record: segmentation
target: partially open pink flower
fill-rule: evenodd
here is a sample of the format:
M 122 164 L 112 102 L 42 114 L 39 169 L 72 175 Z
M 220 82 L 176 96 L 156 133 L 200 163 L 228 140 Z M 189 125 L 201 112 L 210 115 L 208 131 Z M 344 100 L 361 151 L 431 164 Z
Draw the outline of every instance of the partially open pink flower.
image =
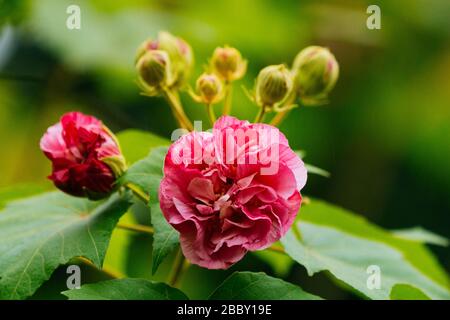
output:
M 250 250 L 264 249 L 282 237 L 290 227 L 300 207 L 301 201 L 300 191 L 306 182 L 307 174 L 303 162 L 290 148 L 287 140 L 279 130 L 271 126 L 263 124 L 253 124 L 226 115 L 216 121 L 212 132 L 193 132 L 183 136 L 171 146 L 165 160 L 164 169 L 164 177 L 161 183 L 159 196 L 161 208 L 168 222 L 180 232 L 180 240 L 183 253 L 191 262 L 210 269 L 222 269 L 227 268 L 238 261 Z
M 113 190 L 116 179 L 125 165 L 118 145 L 112 133 L 96 118 L 77 112 L 71 112 L 63 115 L 59 122 L 49 128 L 40 141 L 40 148 L 52 163 L 52 173 L 49 177 L 59 189 L 69 194 L 97 199 L 105 197 Z

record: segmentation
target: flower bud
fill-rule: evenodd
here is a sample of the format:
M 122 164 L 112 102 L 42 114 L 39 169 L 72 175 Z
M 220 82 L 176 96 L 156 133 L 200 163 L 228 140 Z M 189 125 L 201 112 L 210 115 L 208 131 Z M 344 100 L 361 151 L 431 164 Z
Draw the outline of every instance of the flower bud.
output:
M 200 96 L 200 98 L 203 103 L 210 104 L 218 102 L 223 96 L 223 86 L 221 81 L 216 75 L 204 73 L 198 79 L 196 83 L 196 89 Z
M 174 36 L 167 32 L 160 32 L 157 39 L 155 41 L 150 39 L 141 44 L 137 51 L 136 59 L 137 63 L 146 52 L 156 50 L 165 51 L 168 55 L 170 62 L 170 83 L 167 84 L 172 87 L 180 87 L 185 85 L 193 67 L 193 55 L 192 50 L 188 43 L 182 39 Z
M 334 56 L 327 48 L 316 46 L 311 46 L 302 50 L 296 57 L 294 61 L 293 68 L 295 77 L 294 84 L 299 96 L 304 100 L 313 104 L 320 103 L 327 99 L 327 95 L 333 88 L 338 78 L 339 72 L 339 66 Z
M 166 51 L 169 55 L 172 64 L 171 69 L 172 67 L 173 82 L 172 86 L 179 87 L 183 86 L 186 82 L 192 70 L 193 64 L 193 55 L 192 50 L 190 46 L 186 41 L 167 32 L 160 32 L 158 36 L 159 49 Z
M 153 50 L 145 53 L 138 60 L 136 68 L 137 68 L 140 79 L 147 85 L 153 88 L 160 88 L 170 82 L 170 62 L 168 54 L 164 51 L 158 50 Z
M 246 71 L 247 66 L 247 62 L 243 59 L 240 52 L 236 49 L 231 47 L 226 46 L 223 48 L 220 47 L 216 48 L 211 59 L 211 66 L 213 71 L 217 74 L 223 79 L 228 82 L 236 80 L 242 78 Z
M 257 101 L 260 105 L 273 106 L 274 104 L 282 101 L 292 89 L 292 80 L 291 75 L 289 71 L 285 65 L 273 65 L 264 68 L 260 72 L 257 78 L 256 85 L 256 93 Z
M 125 161 L 116 138 L 98 119 L 78 112 L 71 112 L 62 116 L 60 121 L 49 128 L 40 141 L 40 148 L 52 163 L 52 173 L 49 177 L 57 188 L 73 196 L 87 197 L 94 200 L 106 197 L 115 189 L 117 179 L 123 174 L 126 169 Z
M 135 62 L 136 66 L 141 57 L 147 52 L 153 50 L 158 50 L 158 41 L 156 40 L 148 39 L 142 43 L 141 44 L 138 48 L 136 53 Z

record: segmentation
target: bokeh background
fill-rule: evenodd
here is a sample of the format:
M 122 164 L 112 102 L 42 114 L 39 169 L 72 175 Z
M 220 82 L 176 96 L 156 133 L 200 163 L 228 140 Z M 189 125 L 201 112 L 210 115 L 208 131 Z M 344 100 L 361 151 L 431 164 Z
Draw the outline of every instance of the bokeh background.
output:
M 99 0 L 0 0 L 0 189 L 18 183 L 43 183 L 50 170 L 49 163 L 40 152 L 38 143 L 42 133 L 66 111 L 79 110 L 96 115 L 115 131 L 131 128 L 147 130 L 168 137 L 176 125 L 164 100 L 142 97 L 134 82 L 135 76 L 133 63 L 136 48 L 146 38 L 155 36 L 159 30 L 167 30 L 186 39 L 193 46 L 196 62 L 194 77 L 199 75 L 215 47 L 227 44 L 237 47 L 249 61 L 249 71 L 234 92 L 233 115 L 252 120 L 257 109 L 249 102 L 240 86 L 252 87 L 258 71 L 266 65 L 283 63 L 290 64 L 300 49 L 312 44 L 330 47 L 340 65 L 340 78 L 327 106 L 295 109 L 281 126 L 293 148 L 307 150 L 306 161 L 331 172 L 330 179 L 311 175 L 304 194 L 324 199 L 359 213 L 381 226 L 392 229 L 420 226 L 450 238 L 450 0 L 397 0 L 393 1 L 333 0 L 326 1 L 270 0 L 185 1 L 165 0 L 152 1 L 136 0 L 121 1 Z M 129 257 L 128 272 L 133 276 L 150 277 L 148 267 L 132 260 L 145 252 L 145 240 L 137 238 Z M 366 29 L 367 7 L 370 3 L 381 6 L 382 30 Z M 72 3 L 81 7 L 81 30 L 68 30 L 66 9 Z M 206 119 L 203 109 L 184 95 L 182 99 L 191 119 Z M 317 275 L 325 297 L 348 297 L 345 293 L 332 288 L 330 281 Z M 431 248 L 449 271 L 450 257 L 448 249 Z M 286 277 L 308 281 L 301 266 L 296 266 Z M 260 271 L 259 262 L 250 256 L 241 264 Z M 202 291 L 190 288 L 191 296 L 202 297 Z M 212 272 L 205 281 L 214 283 L 216 274 Z M 196 280 L 194 269 L 191 276 L 193 284 Z

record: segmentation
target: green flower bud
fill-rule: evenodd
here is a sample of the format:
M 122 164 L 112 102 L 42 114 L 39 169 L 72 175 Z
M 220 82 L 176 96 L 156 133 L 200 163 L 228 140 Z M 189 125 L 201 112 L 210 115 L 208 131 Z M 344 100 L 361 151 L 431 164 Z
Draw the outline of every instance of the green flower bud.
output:
M 214 74 L 203 73 L 197 80 L 196 85 L 197 92 L 199 93 L 201 102 L 208 104 L 219 102 L 223 96 L 223 86 L 221 80 Z
M 158 50 L 151 50 L 153 51 L 148 51 L 141 56 L 138 61 L 136 67 L 138 71 L 139 76 L 143 83 L 150 87 L 154 89 L 160 88 L 164 86 L 168 83 L 170 83 L 170 62 L 168 54 L 164 51 Z
M 293 68 L 295 78 L 294 83 L 295 88 L 300 97 L 304 102 L 314 104 L 322 103 L 326 100 L 329 93 L 333 88 L 338 78 L 339 72 L 339 66 L 334 56 L 327 48 L 316 46 L 311 46 L 302 50 L 296 57 L 294 61 Z
M 170 60 L 170 77 L 171 81 L 167 86 L 178 88 L 185 85 L 193 68 L 193 55 L 191 47 L 182 39 L 174 36 L 167 32 L 159 32 L 157 40 L 148 39 L 141 44 L 137 51 L 136 58 L 136 63 L 147 52 L 157 50 L 164 51 L 167 53 Z
M 163 50 L 167 52 L 171 61 L 171 68 L 173 83 L 170 85 L 173 87 L 181 87 L 185 85 L 192 71 L 194 61 L 193 56 L 192 50 L 189 44 L 182 39 L 171 34 L 163 31 L 158 34 L 158 49 Z
M 289 71 L 285 65 L 274 65 L 263 68 L 260 72 L 257 78 L 256 83 L 256 93 L 257 101 L 260 105 L 265 106 L 272 106 L 277 103 L 282 101 L 292 89 L 293 84 L 291 75 Z
M 211 59 L 211 67 L 213 71 L 226 81 L 230 82 L 239 79 L 243 77 L 246 71 L 247 66 L 247 62 L 243 59 L 240 52 L 236 49 L 231 47 L 226 46 L 223 48 L 220 47 L 216 48 Z

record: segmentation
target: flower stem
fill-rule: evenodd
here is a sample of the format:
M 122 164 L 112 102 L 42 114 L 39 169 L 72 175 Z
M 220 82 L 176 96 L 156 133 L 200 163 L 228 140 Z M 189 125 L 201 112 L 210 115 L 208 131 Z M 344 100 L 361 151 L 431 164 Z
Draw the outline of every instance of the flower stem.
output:
M 186 129 L 190 131 L 193 131 L 193 126 L 191 122 L 188 118 L 184 111 L 184 110 L 177 94 L 170 89 L 164 89 L 163 92 L 164 92 L 164 96 L 166 99 L 171 108 L 173 113 L 181 128 Z
M 216 117 L 214 112 L 213 105 L 209 103 L 210 104 L 206 104 L 207 112 L 208 116 L 211 126 L 213 126 L 216 120 Z
M 262 105 L 260 108 L 260 109 L 256 117 L 255 118 L 254 123 L 256 123 L 263 122 L 266 111 L 266 105 Z
M 285 250 L 281 246 L 275 245 L 273 245 L 270 247 L 266 249 L 268 250 L 279 253 L 286 254 Z
M 99 268 L 92 262 L 88 259 L 83 257 L 78 257 L 77 259 L 82 263 L 103 273 L 109 277 L 116 279 L 123 278 L 126 276 L 124 275 L 120 272 L 104 266 L 101 269 Z
M 182 273 L 183 272 L 185 268 L 183 267 L 185 263 L 185 258 L 181 250 L 181 248 L 178 248 L 175 259 L 173 265 L 171 273 L 169 277 L 169 283 L 170 285 L 175 287 L 177 285 Z
M 125 230 L 148 234 L 153 235 L 154 233 L 154 228 L 152 227 L 139 224 L 134 224 L 118 223 L 117 225 L 117 229 L 118 228 Z
M 290 109 L 286 109 L 285 111 L 278 112 L 274 117 L 270 123 L 271 125 L 275 126 L 279 126 L 281 123 L 286 117 L 290 111 Z M 281 108 L 284 108 L 294 103 L 297 96 L 296 94 L 292 93 L 291 93 L 287 99 L 283 104 Z
M 225 86 L 225 95 L 224 102 L 223 115 L 229 115 L 231 111 L 232 103 L 232 84 L 230 81 L 226 81 Z
M 128 183 L 124 186 L 133 192 L 133 194 L 146 204 L 148 204 L 150 201 L 150 197 L 137 186 L 131 183 Z

